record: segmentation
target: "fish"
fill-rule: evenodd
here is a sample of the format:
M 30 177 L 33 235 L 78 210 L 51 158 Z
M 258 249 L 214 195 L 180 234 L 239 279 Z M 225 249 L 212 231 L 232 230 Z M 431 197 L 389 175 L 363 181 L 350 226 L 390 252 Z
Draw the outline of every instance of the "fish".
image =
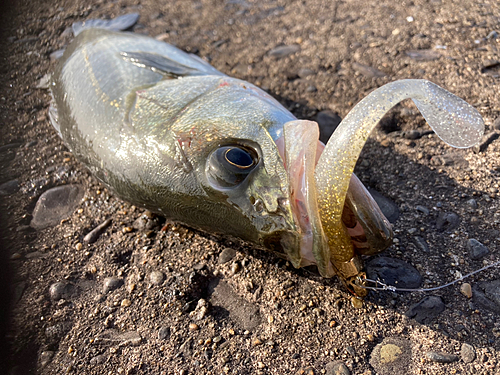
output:
M 349 121 L 342 123 L 326 146 L 319 139 L 318 125 L 314 121 L 299 120 L 270 95 L 251 83 L 225 75 L 196 55 L 186 53 L 171 45 L 143 35 L 90 28 L 80 32 L 65 51 L 53 73 L 50 88 L 53 99 L 49 111 L 52 124 L 74 156 L 88 168 L 94 176 L 125 200 L 192 228 L 240 240 L 273 252 L 289 260 L 297 268 L 314 265 L 323 277 L 339 276 L 351 292 L 362 297 L 368 292 L 361 285 L 364 274 L 361 256 L 379 254 L 392 243 L 392 227 L 360 180 L 351 172 L 369 132 L 365 129 L 355 136 L 352 144 L 335 144 L 353 132 Z M 369 117 L 366 109 L 357 111 Z

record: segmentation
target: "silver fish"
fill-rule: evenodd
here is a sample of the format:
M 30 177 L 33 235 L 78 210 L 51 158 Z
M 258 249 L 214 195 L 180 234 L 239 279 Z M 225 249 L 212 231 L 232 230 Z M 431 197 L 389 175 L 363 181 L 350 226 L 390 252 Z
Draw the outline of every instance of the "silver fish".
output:
M 53 102 L 49 112 L 53 125 L 75 156 L 88 167 L 95 176 L 124 199 L 157 212 L 168 218 L 201 230 L 239 238 L 287 257 L 296 268 L 316 264 L 322 276 L 330 277 L 337 273 L 356 294 L 365 295 L 366 291 L 355 283 L 363 275 L 359 254 L 376 254 L 392 243 L 392 228 L 368 192 L 352 172 L 358 155 L 342 156 L 343 147 L 332 151 L 329 142 L 326 153 L 321 154 L 324 146 L 318 139 L 318 124 L 297 119 L 270 95 L 250 83 L 226 76 L 195 55 L 185 53 L 170 45 L 142 35 L 90 29 L 81 32 L 66 50 L 54 73 L 51 88 Z M 333 200 L 330 164 L 336 164 L 333 154 L 337 153 L 352 166 L 340 173 L 343 189 L 340 198 Z M 334 212 L 340 213 L 337 224 L 331 224 Z

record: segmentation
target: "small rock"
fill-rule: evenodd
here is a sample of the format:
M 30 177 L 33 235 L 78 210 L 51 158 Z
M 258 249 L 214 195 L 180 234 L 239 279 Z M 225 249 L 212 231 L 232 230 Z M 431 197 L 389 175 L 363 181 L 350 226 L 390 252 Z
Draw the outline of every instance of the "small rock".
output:
M 100 355 L 98 355 L 90 359 L 90 363 L 92 366 L 96 366 L 102 364 L 106 362 L 108 358 L 106 355 L 102 354 Z
M 412 356 L 411 343 L 407 340 L 396 337 L 390 337 L 384 339 L 380 344 L 376 345 L 370 356 L 370 363 L 379 375 L 408 374 Z
M 403 133 L 405 139 L 413 140 L 420 139 L 422 136 L 422 132 L 421 132 L 418 130 L 411 130 Z
M 496 130 L 500 130 L 500 116 L 496 118 L 493 123 L 493 128 Z
M 107 219 L 92 230 L 83 238 L 83 241 L 88 244 L 94 243 L 108 226 L 111 224 L 111 219 Z
M 36 229 L 42 229 L 59 224 L 60 221 L 70 216 L 79 204 L 83 196 L 83 189 L 78 185 L 65 185 L 50 189 L 41 195 L 36 204 L 33 214 L 33 218 L 30 225 Z
M 193 311 L 189 314 L 193 319 L 198 321 L 203 319 L 206 315 L 208 311 L 208 302 L 204 299 L 199 299 L 196 307 L 194 311 Z
M 458 226 L 460 222 L 459 216 L 455 213 L 451 212 L 447 213 L 448 212 L 441 212 L 438 217 L 437 219 L 436 226 L 437 230 L 441 232 L 447 231 L 451 231 L 457 227 L 459 227 Z
M 241 268 L 240 267 L 239 263 L 236 262 L 232 264 L 231 269 L 231 274 L 233 275 L 239 272 Z
M 475 285 L 473 289 L 473 302 L 480 307 L 484 308 L 493 312 L 500 314 L 500 279 L 484 282 Z
M 231 260 L 236 256 L 236 252 L 234 249 L 230 248 L 225 248 L 220 254 L 218 258 L 218 263 L 221 264 L 227 263 L 227 262 Z
M 429 215 L 430 212 L 428 208 L 424 206 L 420 205 L 417 205 L 416 208 L 416 210 L 424 214 L 425 215 Z
M 158 338 L 161 340 L 167 340 L 170 336 L 170 328 L 168 327 L 161 327 L 158 332 Z
M 255 338 L 252 342 L 253 347 L 254 346 L 258 346 L 262 344 L 262 342 L 259 338 Z
M 458 361 L 459 357 L 457 355 L 430 351 L 426 353 L 426 357 L 430 360 L 439 363 L 450 363 Z
M 383 72 L 377 69 L 370 66 L 369 66 L 354 62 L 351 67 L 357 72 L 370 79 L 373 78 L 380 78 L 385 76 L 386 74 Z
M 160 226 L 159 218 L 149 210 L 146 210 L 139 218 L 135 220 L 132 226 L 133 228 L 137 230 L 142 231 L 152 230 Z
M 462 294 L 468 298 L 472 298 L 472 289 L 470 284 L 468 283 L 463 283 L 461 286 L 460 291 Z
M 57 301 L 61 299 L 69 299 L 75 295 L 77 291 L 77 288 L 73 284 L 66 282 L 56 282 L 49 287 L 49 293 L 50 297 L 53 301 Z
M 16 179 L 0 184 L 0 195 L 10 195 L 16 193 L 19 189 L 19 181 Z
M 423 252 L 429 252 L 429 247 L 427 243 L 423 237 L 419 236 L 415 236 L 414 235 L 413 240 L 417 248 Z
M 130 299 L 123 299 L 121 302 L 121 306 L 123 307 L 127 307 L 131 306 L 132 303 Z
M 478 260 L 489 254 L 489 248 L 482 244 L 482 243 L 475 239 L 469 239 L 467 243 L 467 248 L 469 252 L 469 255 L 472 260 Z
M 155 285 L 159 285 L 163 283 L 164 278 L 164 274 L 160 271 L 152 271 L 149 276 L 149 281 L 150 279 L 151 284 Z
M 41 89 L 48 89 L 51 81 L 51 75 L 52 74 L 48 73 L 41 78 L 36 86 L 36 88 Z
M 312 85 L 308 85 L 307 89 L 306 87 L 306 92 L 316 92 L 317 90 L 316 86 Z
M 367 277 L 372 280 L 378 280 L 386 284 L 397 287 L 411 289 L 420 287 L 422 280 L 420 273 L 411 265 L 401 260 L 387 257 L 372 258 L 366 265 Z
M 302 68 L 298 71 L 297 75 L 301 78 L 305 78 L 309 76 L 313 75 L 316 73 L 312 70 L 307 68 Z
M 326 365 L 326 375 L 350 375 L 350 372 L 348 368 L 343 361 L 332 361 Z
M 191 331 L 195 331 L 199 329 L 199 326 L 198 325 L 194 323 L 190 323 L 189 326 L 189 330 Z
M 409 310 L 404 314 L 407 316 L 414 319 L 418 322 L 422 324 L 430 324 L 439 314 L 445 310 L 445 306 L 443 302 L 441 297 L 435 296 L 427 296 L 417 303 L 410 306 Z
M 461 349 L 461 356 L 462 360 L 466 363 L 469 363 L 473 362 L 476 357 L 476 353 L 474 348 L 471 344 L 463 343 Z
M 114 277 L 108 277 L 104 279 L 103 288 L 103 293 L 106 294 L 109 292 L 119 288 L 120 287 L 124 284 L 124 282 L 122 278 Z
M 272 57 L 279 58 L 277 59 L 282 58 L 288 56 L 297 52 L 300 51 L 300 46 L 296 44 L 285 46 L 280 46 L 273 49 L 268 52 L 268 55 Z
M 472 209 L 476 209 L 478 208 L 478 204 L 476 200 L 472 198 L 473 199 L 470 199 L 466 201 L 466 205 L 470 207 Z
M 396 203 L 390 199 L 384 196 L 375 190 L 373 189 L 367 189 L 372 196 L 381 210 L 385 217 L 388 219 L 390 223 L 395 223 L 399 217 L 400 213 L 399 209 Z
M 437 51 L 430 49 L 422 49 L 420 50 L 410 50 L 405 52 L 406 55 L 412 59 L 416 61 L 432 61 L 440 58 L 441 54 Z
M 316 117 L 316 122 L 318 123 L 320 134 L 320 138 L 319 136 L 320 141 L 326 144 L 331 136 L 334 132 L 342 120 L 340 116 L 336 113 L 330 110 L 325 110 L 318 113 Z
M 352 296 L 351 299 L 351 304 L 354 308 L 358 309 L 363 308 L 363 300 L 354 296 Z

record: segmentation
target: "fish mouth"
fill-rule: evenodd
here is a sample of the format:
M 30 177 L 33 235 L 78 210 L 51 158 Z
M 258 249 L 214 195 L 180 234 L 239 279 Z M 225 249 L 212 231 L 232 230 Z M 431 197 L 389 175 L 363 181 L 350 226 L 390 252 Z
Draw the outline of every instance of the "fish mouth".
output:
M 345 280 L 359 276 L 362 270 L 360 255 L 371 255 L 381 252 L 392 243 L 392 231 L 391 226 L 372 197 L 356 176 L 352 175 L 346 196 L 342 216 L 344 236 L 350 240 L 339 249 L 330 247 L 329 242 L 322 225 L 318 203 L 318 198 L 314 173 L 318 161 L 325 146 L 319 139 L 319 129 L 317 123 L 303 120 L 287 122 L 284 127 L 283 136 L 276 140 L 276 144 L 285 166 L 288 175 L 290 191 L 290 204 L 295 223 L 299 231 L 300 245 L 299 264 L 294 265 L 298 267 L 313 265 L 317 266 L 321 275 L 325 277 L 332 277 L 335 273 Z

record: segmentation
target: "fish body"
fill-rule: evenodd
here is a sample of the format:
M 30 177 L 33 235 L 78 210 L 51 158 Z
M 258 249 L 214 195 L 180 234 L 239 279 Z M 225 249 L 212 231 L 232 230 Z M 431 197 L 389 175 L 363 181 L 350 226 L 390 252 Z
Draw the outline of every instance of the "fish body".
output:
M 66 50 L 53 75 L 51 86 L 53 101 L 49 112 L 52 123 L 73 154 L 100 180 L 124 199 L 159 213 L 170 219 L 204 231 L 238 238 L 284 255 L 297 267 L 316 264 L 321 274 L 330 277 L 337 273 L 344 279 L 358 276 L 361 266 L 353 249 L 357 247 L 360 254 L 371 254 L 388 247 L 392 234 L 388 222 L 357 178 L 352 178 L 345 204 L 341 234 L 349 243 L 342 242 L 340 250 L 332 249 L 324 235 L 316 201 L 314 169 L 324 145 L 318 141 L 318 124 L 297 119 L 270 95 L 250 83 L 226 76 L 198 57 L 146 36 L 98 29 L 88 29 L 81 32 Z M 349 181 L 352 171 L 344 177 Z

